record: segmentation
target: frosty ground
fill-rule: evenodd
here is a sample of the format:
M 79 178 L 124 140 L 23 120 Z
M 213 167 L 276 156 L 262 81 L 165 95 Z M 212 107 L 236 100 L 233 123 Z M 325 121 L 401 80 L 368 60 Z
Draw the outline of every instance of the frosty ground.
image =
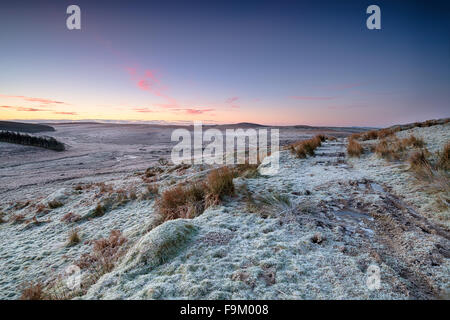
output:
M 155 195 L 148 195 L 143 170 L 125 168 L 106 175 L 77 177 L 42 187 L 38 184 L 25 188 L 31 196 L 17 199 L 17 189 L 6 186 L 1 208 L 9 221 L 0 225 L 0 298 L 15 299 L 21 295 L 21 284 L 30 281 L 50 282 L 91 249 L 92 240 L 107 237 L 111 230 L 118 229 L 127 239 L 126 252 L 111 271 L 101 276 L 79 299 L 415 299 L 448 297 L 450 247 L 448 225 L 449 209 L 436 209 L 434 196 L 407 170 L 405 163 L 389 162 L 369 152 L 360 158 L 347 158 L 345 137 L 323 143 L 314 156 L 299 160 L 287 150 L 280 151 L 280 172 L 273 176 L 237 177 L 234 181 L 237 194 L 193 219 L 178 219 L 158 224 L 158 214 L 155 209 Z M 160 185 L 160 192 L 180 182 L 207 174 L 210 168 L 203 166 L 173 166 L 159 165 L 161 172 L 151 181 Z M 430 152 L 440 150 L 450 138 L 449 124 L 400 131 L 398 137 L 414 135 L 423 137 Z M 97 205 L 107 196 L 100 190 L 106 186 L 112 189 L 136 193 L 135 199 L 114 205 L 102 216 L 93 215 Z M 372 291 L 367 284 L 369 265 L 380 268 L 380 288 Z M 67 235 L 74 227 L 78 229 L 82 240 L 78 245 L 67 246 Z M 249 205 L 249 194 L 255 203 L 264 200 L 263 210 L 254 210 Z M 56 201 L 62 206 L 37 213 L 38 209 Z M 69 212 L 78 215 L 77 222 L 61 221 Z M 269 159 L 265 159 L 259 168 L 264 167 Z M 22 214 L 24 219 L 11 219 Z

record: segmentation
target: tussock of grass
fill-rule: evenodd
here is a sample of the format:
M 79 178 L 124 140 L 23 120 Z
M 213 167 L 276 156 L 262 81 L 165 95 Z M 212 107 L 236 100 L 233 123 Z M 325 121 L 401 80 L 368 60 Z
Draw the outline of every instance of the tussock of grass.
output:
M 60 221 L 63 222 L 70 223 L 79 221 L 81 218 L 81 216 L 72 212 L 69 212 L 63 216 Z
M 146 169 L 145 174 L 145 175 L 147 178 L 155 176 L 165 171 L 162 168 L 158 167 L 150 167 Z
M 350 139 L 348 144 L 347 147 L 347 152 L 349 156 L 354 157 L 360 157 L 363 152 L 363 148 L 360 143 L 353 139 Z
M 95 217 L 100 217 L 104 215 L 106 211 L 106 210 L 105 206 L 100 203 L 99 202 L 93 212 L 92 216 Z
M 390 160 L 398 160 L 402 158 L 405 147 L 401 142 L 384 139 L 377 144 L 375 148 L 375 152 L 381 157 Z
M 124 253 L 122 246 L 128 241 L 119 230 L 111 230 L 109 237 L 93 241 L 92 252 L 88 254 L 83 254 L 79 261 L 74 264 L 78 265 L 82 269 L 90 269 L 95 270 L 97 276 L 111 271 L 117 261 Z
M 63 206 L 63 203 L 59 201 L 55 200 L 51 200 L 53 201 L 48 202 L 48 207 L 51 209 L 55 209 Z
M 164 191 L 156 203 L 159 212 L 162 216 L 164 221 L 182 218 L 193 218 L 201 214 L 207 207 L 218 204 L 226 197 L 234 194 L 234 187 L 233 180 L 235 173 L 227 167 L 223 167 L 210 172 L 205 181 L 201 182 L 196 182 L 186 186 L 180 185 Z
M 76 229 L 74 229 L 69 232 L 69 234 L 67 244 L 67 246 L 73 246 L 79 243 L 80 243 L 81 239 L 78 233 L 78 230 Z
M 194 218 L 203 212 L 205 205 L 205 194 L 206 190 L 205 185 L 198 183 L 187 186 L 179 186 L 166 190 L 158 200 L 157 205 L 159 212 L 163 217 L 164 221 L 182 218 Z
M 422 151 L 417 151 L 412 154 L 409 158 L 408 161 L 410 165 L 410 169 L 418 173 L 426 172 L 431 171 L 431 165 L 427 158 L 424 150 L 420 150 Z
M 29 282 L 22 285 L 23 289 L 22 288 L 22 293 L 20 299 L 21 300 L 44 300 L 48 299 L 45 296 L 44 289 L 44 285 L 39 282 L 35 283 Z
M 315 152 L 315 149 L 322 145 L 320 144 L 328 138 L 324 135 L 319 134 L 310 139 L 305 140 L 294 143 L 290 145 L 289 144 L 289 148 L 293 154 L 294 154 L 299 158 L 306 158 L 309 154 L 309 156 L 313 156 Z
M 95 185 L 99 187 L 99 191 L 101 194 L 106 193 L 111 193 L 115 190 L 114 189 L 112 185 L 106 185 L 105 183 L 101 182 L 102 183 L 98 183 Z
M 137 197 L 141 200 L 147 200 L 155 198 L 159 193 L 159 187 L 158 185 L 153 183 L 154 184 L 148 184 L 146 187 L 145 191 L 144 191 Z
M 23 214 L 16 214 L 11 217 L 11 220 L 14 225 L 15 224 L 21 223 L 25 222 L 25 215 Z
M 450 170 L 450 142 L 448 142 L 443 149 L 443 150 L 438 153 L 437 168 L 441 170 L 448 171 Z
M 402 140 L 403 145 L 408 146 L 412 146 L 416 148 L 421 148 L 425 146 L 425 143 L 423 139 L 422 138 L 418 138 L 413 135 L 412 135 L 408 138 L 406 138 Z
M 235 192 L 233 181 L 234 175 L 233 171 L 227 167 L 223 167 L 212 171 L 208 176 L 206 180 L 207 190 L 207 206 L 218 204 L 225 196 L 229 196 L 234 195 L 234 190 Z
M 406 138 L 400 140 L 395 136 L 389 139 L 383 139 L 379 141 L 374 150 L 378 155 L 386 159 L 391 160 L 396 160 L 405 159 L 407 154 L 405 152 L 409 147 L 418 148 L 422 148 L 425 146 L 425 142 L 420 138 L 416 137 L 412 135 L 410 137 Z

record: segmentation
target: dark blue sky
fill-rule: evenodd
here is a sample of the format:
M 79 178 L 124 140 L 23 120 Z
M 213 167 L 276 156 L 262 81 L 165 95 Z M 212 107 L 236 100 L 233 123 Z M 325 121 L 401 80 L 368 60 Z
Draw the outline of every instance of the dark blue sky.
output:
M 2 45 L 2 58 L 0 62 L 0 119 L 56 119 L 197 120 L 224 122 L 250 121 L 271 124 L 362 125 L 380 126 L 450 116 L 450 5 L 443 1 L 209 1 L 17 1 L 0 4 L 0 38 Z M 82 15 L 82 30 L 67 31 L 65 10 L 70 3 L 80 5 Z M 381 30 L 367 30 L 366 25 L 366 7 L 376 3 L 381 9 Z

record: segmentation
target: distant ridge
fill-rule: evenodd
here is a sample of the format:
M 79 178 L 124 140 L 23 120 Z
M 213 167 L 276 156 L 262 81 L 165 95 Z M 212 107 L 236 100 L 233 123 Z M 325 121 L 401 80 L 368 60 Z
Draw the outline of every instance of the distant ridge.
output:
M 54 131 L 56 130 L 52 127 L 47 125 L 41 124 L 26 123 L 20 122 L 4 121 L 0 121 L 0 130 L 12 131 L 17 132 L 23 132 L 32 133 Z

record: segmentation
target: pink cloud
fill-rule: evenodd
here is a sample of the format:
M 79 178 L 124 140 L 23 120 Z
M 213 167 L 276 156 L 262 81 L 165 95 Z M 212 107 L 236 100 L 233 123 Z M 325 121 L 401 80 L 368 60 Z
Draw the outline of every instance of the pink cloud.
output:
M 208 112 L 214 111 L 214 109 L 199 109 L 187 108 L 182 110 L 187 114 L 202 114 Z
M 171 97 L 165 93 L 166 87 L 162 85 L 160 79 L 156 75 L 154 71 L 150 70 L 145 70 L 142 75 L 134 68 L 130 67 L 125 67 L 126 70 L 129 74 L 132 80 L 135 82 L 137 87 L 143 91 L 147 91 L 151 93 L 168 101 L 168 104 L 178 106 L 178 103 L 175 98 Z
M 327 97 L 309 96 L 292 96 L 289 98 L 296 100 L 331 100 L 335 98 L 336 97 Z
M 32 97 L 21 96 L 7 95 L 0 94 L 0 97 L 7 98 L 21 99 L 30 102 L 37 102 L 42 103 L 46 105 L 53 104 L 67 104 L 67 103 L 59 101 L 49 99 Z
M 142 113 L 150 113 L 155 112 L 155 111 L 145 107 L 137 107 L 132 109 L 134 110 L 134 111 Z
M 50 111 L 50 110 L 45 109 L 41 109 L 29 107 L 16 107 L 14 108 L 18 111 L 35 112 Z
M 0 108 L 4 108 L 13 109 L 17 111 L 28 111 L 32 112 L 47 111 L 52 111 L 47 109 L 42 109 L 30 107 L 12 106 L 2 105 L 4 106 L 0 106 Z

